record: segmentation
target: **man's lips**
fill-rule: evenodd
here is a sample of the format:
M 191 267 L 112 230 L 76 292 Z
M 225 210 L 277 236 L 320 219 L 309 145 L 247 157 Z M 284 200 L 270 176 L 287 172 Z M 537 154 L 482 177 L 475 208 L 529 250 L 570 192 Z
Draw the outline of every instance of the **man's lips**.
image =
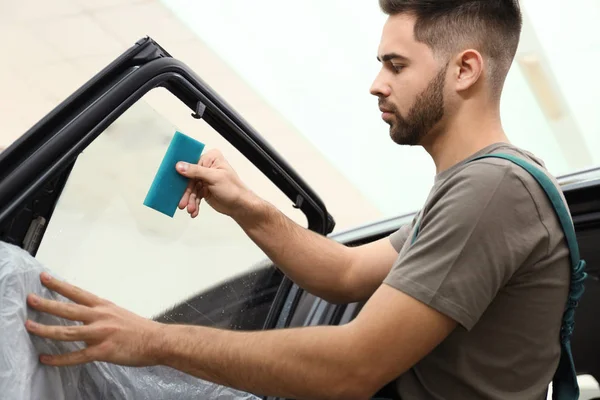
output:
M 393 116 L 393 112 L 391 110 L 381 107 L 379 108 L 382 113 L 382 116 L 381 116 L 383 120 L 387 120 L 391 118 Z

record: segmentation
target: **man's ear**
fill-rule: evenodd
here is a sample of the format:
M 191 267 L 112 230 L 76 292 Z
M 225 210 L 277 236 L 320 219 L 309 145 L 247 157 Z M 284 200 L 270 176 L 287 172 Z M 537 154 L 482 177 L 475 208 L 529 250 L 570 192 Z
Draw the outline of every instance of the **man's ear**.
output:
M 483 74 L 484 63 L 483 58 L 479 52 L 470 48 L 458 54 L 454 60 L 455 72 L 456 70 L 455 79 L 455 89 L 459 92 L 467 90 L 474 86 L 481 78 Z

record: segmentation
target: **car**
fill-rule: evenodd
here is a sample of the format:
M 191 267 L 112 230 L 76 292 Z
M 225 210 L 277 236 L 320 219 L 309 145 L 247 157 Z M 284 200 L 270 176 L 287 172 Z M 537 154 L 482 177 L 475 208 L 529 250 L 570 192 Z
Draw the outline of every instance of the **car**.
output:
M 196 270 L 184 269 L 180 276 L 171 272 L 197 252 L 187 236 L 180 234 L 189 227 L 182 219 L 167 220 L 142 206 L 142 197 L 162 155 L 147 143 L 168 145 L 170 126 L 145 117 L 156 111 L 140 102 L 142 98 L 159 87 L 188 112 L 189 121 L 202 120 L 273 185 L 279 199 L 290 203 L 310 230 L 349 246 L 364 244 L 385 237 L 413 219 L 413 212 L 334 234 L 335 220 L 318 194 L 285 159 L 256 130 L 207 84 L 182 62 L 173 57 L 149 36 L 140 40 L 59 105 L 0 154 L 0 240 L 20 247 L 68 277 L 101 295 L 109 295 L 121 305 L 165 323 L 196 324 L 238 330 L 255 330 L 349 323 L 364 304 L 332 304 L 305 291 L 296 285 L 259 251 L 240 251 L 238 247 L 209 242 L 218 235 L 237 241 L 244 234 L 221 220 L 208 219 L 212 228 L 201 237 L 207 249 L 215 254 L 198 259 L 203 271 L 210 271 L 212 279 L 195 279 Z M 600 299 L 600 167 L 559 177 L 561 187 L 568 202 L 589 276 L 584 296 L 577 310 L 573 344 L 573 351 L 578 374 L 600 380 L 600 349 L 597 338 L 600 328 L 595 309 Z M 146 180 L 139 185 L 126 173 L 132 168 L 144 169 Z M 227 256 L 249 263 L 242 268 L 227 265 Z M 131 232 L 143 232 L 144 241 L 133 241 Z M 600 392 L 582 390 L 582 397 L 600 396 Z M 390 386 L 385 386 L 377 396 L 388 397 Z M 129 194 L 116 198 L 109 197 L 122 189 Z M 82 211 L 81 204 L 89 202 L 93 211 Z M 131 149 L 136 149 L 136 161 L 126 156 Z M 181 253 L 181 243 L 188 240 L 187 253 Z M 144 296 L 127 295 L 131 290 L 140 291 Z M 103 174 L 92 178 L 89 174 L 100 170 Z M 153 136 L 146 132 L 160 132 Z M 92 195 L 84 199 L 84 192 Z

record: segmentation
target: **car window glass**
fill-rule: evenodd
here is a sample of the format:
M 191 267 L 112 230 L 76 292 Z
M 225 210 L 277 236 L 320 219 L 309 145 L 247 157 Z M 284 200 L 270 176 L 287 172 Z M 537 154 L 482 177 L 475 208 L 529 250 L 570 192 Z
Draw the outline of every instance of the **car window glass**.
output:
M 184 211 L 178 210 L 173 219 L 143 205 L 144 199 L 172 137 L 177 130 L 206 144 L 205 152 L 213 148 L 221 150 L 248 186 L 295 221 L 306 226 L 306 218 L 262 173 L 206 123 L 192 118 L 190 110 L 165 89 L 155 89 L 131 107 L 109 127 L 79 156 L 56 207 L 38 251 L 37 258 L 63 278 L 145 317 L 155 317 L 167 321 L 198 323 L 233 328 L 260 328 L 282 276 L 267 262 L 264 254 L 232 219 L 216 212 L 206 204 L 202 204 L 199 216 L 194 220 Z

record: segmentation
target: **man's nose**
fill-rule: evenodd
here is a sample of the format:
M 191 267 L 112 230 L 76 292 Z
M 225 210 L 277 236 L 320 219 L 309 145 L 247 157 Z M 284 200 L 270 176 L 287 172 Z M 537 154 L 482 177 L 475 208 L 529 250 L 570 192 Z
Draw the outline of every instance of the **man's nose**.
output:
M 376 78 L 372 84 L 370 91 L 371 94 L 378 97 L 389 97 L 391 93 L 391 89 L 390 89 L 389 85 L 384 82 L 380 74 Z

